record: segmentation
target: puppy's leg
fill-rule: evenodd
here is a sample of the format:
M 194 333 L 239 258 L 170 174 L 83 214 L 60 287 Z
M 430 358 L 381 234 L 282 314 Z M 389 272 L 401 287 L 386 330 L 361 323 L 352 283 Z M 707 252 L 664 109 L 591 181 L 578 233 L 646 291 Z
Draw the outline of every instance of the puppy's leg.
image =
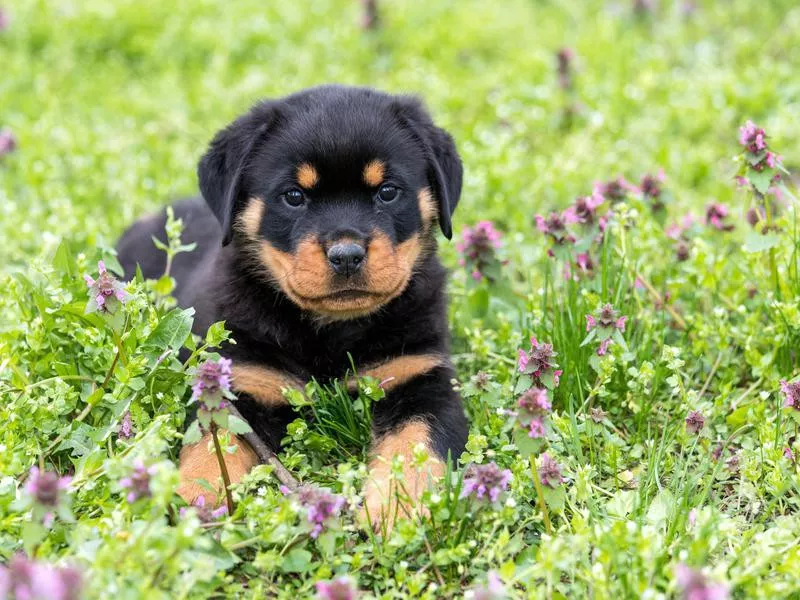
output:
M 397 516 L 410 516 L 417 512 L 419 499 L 432 480 L 443 476 L 448 455 L 454 462 L 463 450 L 467 435 L 467 422 L 458 396 L 452 389 L 453 370 L 445 357 L 434 355 L 403 356 L 368 370 L 365 373 L 381 378 L 386 394 L 385 398 L 375 405 L 373 418 L 374 440 L 369 467 L 369 475 L 364 491 L 364 511 L 375 528 L 389 530 Z M 420 444 L 429 452 L 431 459 L 419 469 L 414 463 L 414 449 Z M 392 477 L 392 463 L 395 456 L 402 456 L 403 476 L 401 481 Z
M 181 451 L 179 471 L 181 481 L 177 493 L 189 504 L 194 503 L 200 496 L 204 496 L 209 504 L 217 505 L 221 504 L 224 497 L 224 489 L 219 462 L 215 451 L 211 433 L 206 433 L 199 443 L 185 446 Z M 231 436 L 231 444 L 237 447 L 234 453 L 222 452 L 231 484 L 237 483 L 255 466 L 259 463 L 258 457 L 248 443 L 237 436 Z M 200 479 L 205 480 L 213 486 L 216 491 L 211 491 L 199 483 Z

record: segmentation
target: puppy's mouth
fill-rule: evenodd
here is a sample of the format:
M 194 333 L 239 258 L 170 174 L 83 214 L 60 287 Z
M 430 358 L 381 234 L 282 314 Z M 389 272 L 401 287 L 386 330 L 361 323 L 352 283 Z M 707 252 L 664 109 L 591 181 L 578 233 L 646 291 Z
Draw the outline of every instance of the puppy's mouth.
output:
M 319 298 L 319 300 L 340 301 L 344 301 L 344 302 L 372 297 L 381 296 L 368 290 L 360 289 L 345 289 L 343 290 L 336 291 Z

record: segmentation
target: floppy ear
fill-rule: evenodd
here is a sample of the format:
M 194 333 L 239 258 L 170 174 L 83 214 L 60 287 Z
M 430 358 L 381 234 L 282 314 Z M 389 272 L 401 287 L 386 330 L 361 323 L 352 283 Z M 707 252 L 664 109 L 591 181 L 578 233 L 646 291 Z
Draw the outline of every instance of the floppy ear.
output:
M 447 239 L 452 239 L 452 228 L 451 219 L 460 198 L 463 176 L 463 167 L 452 137 L 444 130 L 434 124 L 420 100 L 413 97 L 402 97 L 395 103 L 395 111 L 402 124 L 407 128 L 423 147 L 428 165 L 428 177 L 438 204 L 438 218 L 441 229 Z
M 231 241 L 233 233 L 232 225 L 234 217 L 241 205 L 241 182 L 248 160 L 277 118 L 276 104 L 271 102 L 264 102 L 255 106 L 245 115 L 239 118 L 218 133 L 211 142 L 207 151 L 200 161 L 198 167 L 198 176 L 201 193 L 222 227 L 222 244 L 227 245 Z

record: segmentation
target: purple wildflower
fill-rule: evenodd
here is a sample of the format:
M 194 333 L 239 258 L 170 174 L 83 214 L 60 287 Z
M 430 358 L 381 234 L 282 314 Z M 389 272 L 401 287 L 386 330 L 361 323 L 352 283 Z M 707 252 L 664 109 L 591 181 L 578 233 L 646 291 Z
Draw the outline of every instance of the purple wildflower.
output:
M 564 90 L 571 89 L 573 85 L 572 78 L 572 64 L 575 57 L 574 51 L 569 48 L 563 48 L 556 53 L 557 68 L 559 85 Z
M 785 397 L 783 406 L 786 408 L 793 408 L 796 410 L 800 410 L 800 380 L 790 383 L 785 380 L 781 380 L 780 384 L 781 390 Z
M 614 203 L 625 199 L 629 191 L 636 190 L 636 188 L 628 182 L 621 176 L 616 177 L 618 178 L 605 182 L 595 182 L 593 190 L 593 195 L 597 195 Z
M 749 152 L 753 154 L 757 154 L 761 151 L 767 148 L 765 131 L 757 126 L 749 119 L 744 126 L 740 127 L 739 132 L 739 143 Z
M 306 510 L 308 523 L 312 526 L 310 536 L 315 539 L 326 529 L 329 520 L 339 516 L 345 504 L 345 498 L 332 493 L 326 489 L 309 486 L 304 486 L 297 490 L 297 498 L 300 505 Z
M 133 470 L 129 476 L 120 479 L 119 483 L 122 488 L 128 490 L 126 498 L 129 503 L 133 503 L 140 499 L 149 497 L 151 496 L 150 483 L 151 476 L 155 474 L 155 466 L 146 467 L 141 459 L 136 459 Z
M 117 280 L 113 275 L 108 272 L 102 260 L 98 262 L 99 274 L 97 280 L 88 275 L 83 276 L 86 283 L 89 288 L 90 296 L 89 304 L 87 305 L 86 312 L 93 312 L 97 311 L 114 314 L 121 303 L 125 303 L 127 299 L 127 294 L 122 283 Z
M 607 414 L 602 408 L 598 407 L 590 408 L 590 418 L 596 423 L 600 423 L 606 418 Z
M 557 462 L 546 453 L 541 455 L 538 473 L 542 484 L 552 488 L 556 487 L 563 482 L 560 467 Z
M 558 354 L 553 351 L 552 344 L 537 341 L 536 337 L 531 337 L 531 349 L 527 352 L 522 349 L 518 349 L 518 368 L 520 372 L 531 375 L 534 380 L 534 383 L 538 383 L 543 378 L 552 375 L 556 387 L 559 383 L 559 378 L 563 371 L 555 368 L 558 366 L 552 359 Z
M 487 574 L 487 584 L 484 586 L 479 586 L 474 589 L 472 598 L 475 600 L 502 600 L 507 597 L 506 589 L 502 581 L 496 571 L 490 570 Z
M 133 425 L 130 410 L 126 410 L 123 416 L 117 431 L 118 438 L 126 440 L 130 439 L 134 437 Z
M 215 398 L 221 399 L 221 395 L 225 392 L 230 390 L 230 383 L 232 360 L 221 357 L 218 361 L 207 361 L 200 365 L 195 374 L 195 381 L 192 387 L 193 393 L 192 399 L 198 400 L 199 399 L 205 400 Z
M 494 226 L 491 221 L 481 221 L 471 228 L 466 226 L 462 233 L 462 241 L 455 246 L 462 256 L 459 262 L 463 266 L 469 266 L 473 279 L 479 281 L 485 277 L 489 267 L 499 262 L 495 251 L 503 246 L 501 240 L 502 235 Z
M 378 28 L 380 22 L 378 13 L 377 0 L 361 0 L 361 2 L 363 9 L 360 26 L 365 30 L 374 30 Z
M 10 21 L 9 17 L 6 11 L 0 6 L 0 32 L 4 31 L 8 28 Z
M 179 512 L 180 518 L 185 518 L 190 509 L 194 509 L 197 516 L 202 523 L 210 523 L 218 520 L 227 514 L 227 506 L 223 504 L 219 507 L 215 509 L 207 503 L 205 496 L 201 495 L 194 501 L 190 507 L 182 507 Z
M 359 593 L 352 579 L 346 576 L 342 576 L 330 581 L 320 581 L 315 584 L 317 592 L 317 597 L 321 600 L 354 600 L 358 597 Z
M 599 356 L 604 356 L 607 354 L 609 346 L 612 342 L 611 338 L 607 338 L 601 341 L 595 353 Z
M 0 130 L 0 158 L 14 151 L 17 147 L 17 141 L 11 130 L 7 128 Z M 0 14 L 0 21 L 2 18 L 2 14 Z
M 585 315 L 587 323 L 586 330 L 590 331 L 596 327 L 603 329 L 617 329 L 621 332 L 625 331 L 627 316 L 618 316 L 618 311 L 614 309 L 612 305 L 608 303 L 599 308 L 601 309 L 593 315 L 589 314 Z
M 544 422 L 552 407 L 548 397 L 546 389 L 534 387 L 525 392 L 518 400 L 518 405 L 520 410 L 517 416 L 521 424 L 529 429 L 528 436 L 534 439 L 544 437 L 545 433 Z
M 721 203 L 712 203 L 707 206 L 706 213 L 706 224 L 711 226 L 721 231 L 730 231 L 734 229 L 734 224 L 729 224 L 724 222 L 729 213 L 728 207 Z
M 535 215 L 536 228 L 541 232 L 551 237 L 556 245 L 560 245 L 567 241 L 571 243 L 576 240 L 568 231 L 566 227 L 568 223 L 577 222 L 577 216 L 571 212 L 565 211 L 563 214 L 553 210 L 546 218 L 540 215 Z
M 52 471 L 41 471 L 35 466 L 31 468 L 30 474 L 25 486 L 26 493 L 40 506 L 53 509 L 58 507 L 61 499 L 61 493 L 68 488 L 71 482 L 72 478 L 68 476 L 61 477 L 56 473 Z
M 17 554 L 9 562 L 7 566 L 0 565 L 0 598 L 16 598 L 20 600 L 77 600 L 81 597 L 82 575 L 76 568 L 68 566 L 60 567 L 41 562 L 36 562 L 21 554 Z
M 481 465 L 472 464 L 467 470 L 463 482 L 463 486 L 461 494 L 461 498 L 472 496 L 479 500 L 487 499 L 493 503 L 499 499 L 501 493 L 507 489 L 512 477 L 511 471 L 507 469 L 500 469 L 496 463 L 492 462 Z
M 685 418 L 686 429 L 689 434 L 697 434 L 704 428 L 705 422 L 704 416 L 698 411 L 692 409 Z
M 725 600 L 730 596 L 727 584 L 711 584 L 701 570 L 694 569 L 682 563 L 676 566 L 675 573 L 677 582 L 682 591 L 684 600 Z
M 794 454 L 791 448 L 787 446 L 787 447 L 784 448 L 783 453 L 784 458 L 788 460 L 793 462 L 795 458 Z
M 642 178 L 639 185 L 639 190 L 645 198 L 651 201 L 653 211 L 659 211 L 664 208 L 662 183 L 665 181 L 665 175 L 662 168 L 657 175 L 645 174 Z
M 604 197 L 595 191 L 592 195 L 578 197 L 573 205 L 569 206 L 563 213 L 563 220 L 568 223 L 579 223 L 589 225 L 595 223 L 597 209 L 604 201 Z

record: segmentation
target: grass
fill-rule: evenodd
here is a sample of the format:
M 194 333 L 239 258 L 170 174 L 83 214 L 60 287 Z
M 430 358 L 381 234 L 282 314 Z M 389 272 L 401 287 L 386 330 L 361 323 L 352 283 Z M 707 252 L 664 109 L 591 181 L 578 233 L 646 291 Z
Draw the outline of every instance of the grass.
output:
M 760 236 L 744 219 L 754 197 L 735 187 L 738 128 L 749 118 L 765 128 L 790 172 L 800 166 L 800 10 L 793 1 L 700 2 L 688 13 L 677 0 L 637 14 L 628 1 L 380 2 L 381 26 L 372 32 L 359 29 L 360 4 L 356 1 L 193 3 L 17 0 L 6 7 L 11 23 L 0 34 L 0 126 L 13 130 L 19 148 L 0 158 L 0 552 L 3 562 L 18 552 L 81 569 L 88 598 L 307 597 L 316 582 L 347 574 L 368 598 L 457 598 L 497 574 L 510 598 L 672 598 L 687 593 L 675 573 L 679 564 L 702 570 L 709 583 L 727 584 L 734 599 L 800 597 L 798 466 L 798 411 L 784 407 L 779 382 L 797 377 L 800 334 L 797 209 L 791 177 L 774 221 L 779 231 Z M 320 538 L 310 538 L 302 507 L 282 494 L 268 467 L 259 467 L 233 494 L 239 506 L 231 517 L 209 523 L 178 515 L 176 464 L 192 368 L 225 333 L 217 326 L 205 340 L 185 340 L 194 351 L 186 365 L 176 360 L 192 315 L 174 309 L 164 284 L 133 282 L 116 321 L 83 312 L 87 299 L 82 274 L 95 275 L 98 258 L 115 265 L 110 249 L 127 223 L 175 197 L 196 194 L 195 164 L 213 133 L 256 101 L 329 81 L 422 94 L 440 124 L 454 133 L 467 173 L 455 230 L 489 219 L 503 234 L 503 247 L 490 255 L 492 280 L 475 281 L 460 264 L 454 242 L 440 245 L 450 276 L 452 347 L 472 428 L 462 465 L 424 498 L 430 517 L 401 521 L 389 538 L 364 534 L 354 517 L 363 479 L 364 412 L 374 388 L 349 407 L 341 386 L 315 386 L 311 426 L 296 421 L 281 460 L 301 481 L 325 486 L 348 499 L 343 515 Z M 593 274 L 564 279 L 564 264 L 577 258 L 534 227 L 534 215 L 564 209 L 598 182 L 622 175 L 634 182 L 661 167 L 669 200 L 663 212 L 631 192 L 617 205 L 602 244 L 586 241 L 594 263 Z M 563 375 L 552 389 L 546 437 L 531 441 L 511 415 L 527 379 L 516 370 L 517 352 L 532 337 L 553 344 Z M 61 510 L 48 527 L 27 503 L 24 483 L 36 465 L 74 476 Z M 460 498 L 466 464 L 493 462 L 513 473 L 510 487 L 494 505 Z M 717 202 L 729 207 L 732 231 L 721 231 L 698 220 L 685 235 L 689 257 L 681 262 L 664 228 Z M 586 343 L 586 319 L 607 302 L 629 320 L 602 357 L 597 339 Z M 153 467 L 147 497 L 130 504 L 119 481 L 131 473 L 138 458 Z M 574 87 L 566 91 L 557 84 L 555 53 L 565 46 L 575 50 Z M 534 465 L 545 452 L 561 466 L 562 484 L 537 486 Z M 696 409 L 706 421 L 699 435 L 688 431 L 684 418 Z M 136 437 L 126 440 L 117 431 L 129 410 Z

